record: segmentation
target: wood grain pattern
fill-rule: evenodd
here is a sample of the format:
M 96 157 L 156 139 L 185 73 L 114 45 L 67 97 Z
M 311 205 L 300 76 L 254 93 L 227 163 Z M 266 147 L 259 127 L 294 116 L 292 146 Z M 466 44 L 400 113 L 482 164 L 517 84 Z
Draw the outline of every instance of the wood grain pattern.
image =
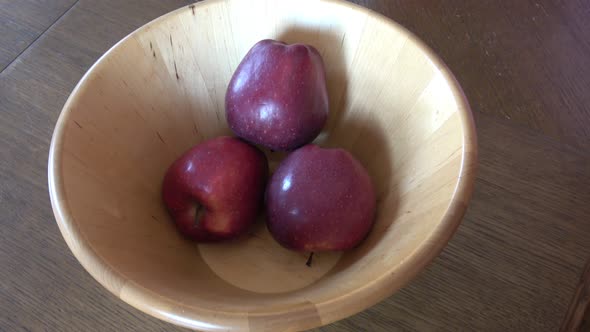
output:
M 0 218 L 0 281 L 0 331 L 169 331 L 182 330 L 138 312 L 106 292 L 87 273 L 69 252 L 54 222 L 47 194 L 46 166 L 50 140 L 54 125 L 65 100 L 77 82 L 93 62 L 119 39 L 153 18 L 186 4 L 186 1 L 142 1 L 125 1 L 132 8 L 143 8 L 133 14 L 133 21 L 108 22 L 109 13 L 117 12 L 117 2 L 112 1 L 110 7 L 92 12 L 94 1 L 81 1 L 11 65 L 0 74 L 0 210 L 4 212 Z
M 15 59 L 65 13 L 77 1 L 73 0 L 40 1 L 28 0 L 11 1 L 13 0 L 0 0 L 0 72 Z
M 454 331 L 458 329 L 474 331 L 557 331 L 560 326 L 590 250 L 590 225 L 584 221 L 590 219 L 590 208 L 583 204 L 590 199 L 590 193 L 586 189 L 590 183 L 590 158 L 569 146 L 562 144 L 521 126 L 480 114 L 476 121 L 480 142 L 480 167 L 473 200 L 463 223 L 443 253 L 417 280 L 386 301 L 351 319 L 337 323 L 320 331 L 359 331 L 369 322 L 369 331 L 390 331 L 392 326 L 400 330 L 435 331 Z
M 325 325 L 371 306 L 403 286 L 439 253 L 459 225 L 472 192 L 477 152 L 472 114 L 459 86 L 440 60 L 409 32 L 363 8 L 343 2 L 319 1 L 282 2 L 274 0 L 230 1 L 220 0 L 184 7 L 142 27 L 105 54 L 88 72 L 67 101 L 54 131 L 49 158 L 49 188 L 52 205 L 60 230 L 72 252 L 95 279 L 120 298 L 142 311 L 182 326 L 204 330 L 269 331 L 294 331 Z M 338 117 L 325 134 L 324 145 L 346 148 L 364 164 L 376 185 L 378 206 L 374 228 L 359 247 L 336 256 L 318 255 L 313 266 L 306 266 L 306 256 L 283 248 L 271 238 L 263 225 L 253 230 L 252 238 L 243 238 L 235 243 L 197 246 L 183 239 L 172 226 L 161 200 L 161 180 L 171 162 L 197 142 L 230 132 L 225 121 L 224 100 L 228 82 L 243 56 L 256 41 L 270 38 L 311 44 L 322 54 L 326 64 L 328 92 L 341 100 L 331 107 L 331 118 Z
M 590 22 L 587 18 L 590 13 L 590 7 L 586 1 L 524 0 L 517 4 L 488 1 L 461 1 L 433 3 L 427 0 L 412 1 L 394 0 L 359 1 L 392 18 L 411 30 L 433 47 L 458 77 L 473 107 L 477 112 L 494 115 L 531 128 L 585 151 L 590 151 L 590 128 L 587 124 L 590 117 L 590 95 L 587 88 L 590 84 L 590 68 L 587 64 L 590 42 L 586 36 L 590 35 Z
M 439 5 L 430 1 L 358 0 L 356 2 L 389 16 L 415 32 L 440 54 L 460 81 L 477 115 L 481 164 L 474 199 L 463 224 L 445 251 L 417 280 L 389 299 L 358 315 L 321 329 L 325 331 L 417 331 L 496 330 L 534 331 L 559 329 L 590 253 L 588 239 L 588 159 L 588 97 L 588 66 L 589 4 L 584 1 L 555 2 L 546 0 L 509 2 L 481 1 L 448 1 Z M 50 136 L 59 112 L 71 90 L 91 64 L 116 41 L 149 20 L 188 3 L 184 1 L 82 1 L 43 35 L 7 69 L 0 74 L 0 211 L 0 281 L 0 331 L 170 331 L 183 330 L 138 312 L 111 295 L 88 275 L 69 252 L 54 222 L 47 194 L 46 165 Z M 540 171 L 531 176 L 528 170 L 539 167 Z M 4 50 L 14 46 L 0 44 Z
M 561 332 L 570 331 L 586 331 L 590 329 L 590 261 L 589 261 L 581 276 L 579 284 L 575 292 L 569 307 L 568 311 L 560 329 Z

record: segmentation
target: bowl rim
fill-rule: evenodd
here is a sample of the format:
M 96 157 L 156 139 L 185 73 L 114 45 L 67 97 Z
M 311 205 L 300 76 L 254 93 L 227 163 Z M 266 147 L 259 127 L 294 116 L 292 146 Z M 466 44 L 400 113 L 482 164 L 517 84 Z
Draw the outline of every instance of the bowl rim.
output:
M 236 0 L 207 0 L 179 8 L 152 20 L 129 34 L 114 45 L 97 60 L 86 72 L 72 91 L 63 107 L 54 129 L 49 152 L 48 167 L 48 184 L 52 209 L 61 233 L 72 253 L 93 278 L 115 295 L 132 306 L 150 315 L 178 325 L 195 329 L 209 330 L 242 328 L 247 325 L 250 317 L 284 319 L 285 314 L 292 310 L 304 310 L 311 305 L 315 309 L 335 306 L 340 310 L 331 310 L 330 315 L 319 317 L 321 324 L 312 326 L 301 321 L 292 323 L 311 328 L 315 326 L 326 325 L 364 310 L 391 295 L 417 276 L 445 247 L 462 221 L 473 192 L 477 169 L 477 136 L 472 111 L 465 95 L 457 80 L 451 71 L 435 52 L 413 33 L 398 23 L 370 9 L 343 0 L 319 0 L 320 3 L 327 3 L 337 6 L 344 6 L 376 20 L 407 36 L 409 40 L 422 50 L 448 83 L 458 107 L 462 131 L 462 158 L 458 179 L 446 211 L 441 220 L 422 243 L 398 265 L 394 266 L 365 285 L 349 292 L 320 303 L 303 303 L 298 307 L 293 305 L 287 309 L 260 311 L 256 313 L 211 310 L 203 307 L 188 306 L 163 297 L 126 278 L 115 269 L 94 250 L 83 234 L 79 230 L 77 222 L 73 219 L 67 202 L 61 171 L 64 134 L 72 110 L 98 67 L 106 64 L 109 57 L 119 46 L 143 31 L 158 23 L 180 14 L 188 9 L 193 10 L 218 3 Z M 214 313 L 216 322 L 212 323 L 209 319 Z M 300 316 L 301 320 L 308 320 L 309 317 Z

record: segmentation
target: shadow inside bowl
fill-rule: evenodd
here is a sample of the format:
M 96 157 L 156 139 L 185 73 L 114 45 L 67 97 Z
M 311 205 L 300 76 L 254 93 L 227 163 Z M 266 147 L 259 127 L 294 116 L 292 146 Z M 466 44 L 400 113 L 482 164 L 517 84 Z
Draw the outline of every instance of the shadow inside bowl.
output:
M 467 169 L 475 162 L 475 139 L 467 105 L 451 75 L 430 50 L 400 26 L 359 7 L 336 1 L 220 1 L 204 1 L 157 19 L 118 43 L 93 66 L 68 99 L 53 136 L 50 158 L 51 199 L 60 229 L 75 256 L 96 280 L 126 302 L 153 315 L 184 326 L 202 329 L 268 331 L 309 329 L 349 316 L 376 303 L 408 282 L 442 247 L 455 230 L 468 201 L 474 173 Z M 224 114 L 224 94 L 239 60 L 256 41 L 268 38 L 314 45 L 324 58 L 331 109 L 325 130 L 315 142 L 322 146 L 348 149 L 368 170 L 378 194 L 378 210 L 374 227 L 360 247 L 345 252 L 316 253 L 308 267 L 309 254 L 285 250 L 270 237 L 262 215 L 250 233 L 233 242 L 202 246 L 181 238 L 161 202 L 161 182 L 169 165 L 193 144 L 229 132 Z M 269 153 L 272 169 L 286 154 Z
M 351 63 L 353 59 L 346 59 L 345 54 L 341 52 L 345 36 L 335 33 L 315 29 L 311 29 L 299 26 L 289 26 L 282 31 L 278 36 L 278 40 L 282 41 L 289 44 L 298 43 L 302 43 L 314 46 L 321 55 L 324 62 L 329 99 L 330 111 L 328 119 L 325 127 L 319 137 L 327 135 L 334 128 L 338 126 L 345 114 L 348 95 L 348 82 L 347 73 L 351 69 L 347 67 L 347 63 Z
M 369 236 L 358 248 L 345 252 L 324 252 L 314 253 L 311 260 L 309 252 L 298 252 L 285 249 L 274 240 L 267 229 L 264 215 L 260 218 L 249 234 L 229 243 L 199 245 L 200 255 L 214 273 L 227 282 L 238 288 L 258 293 L 273 294 L 296 291 L 313 284 L 325 276 L 336 272 L 335 267 L 341 270 L 371 250 L 394 219 L 382 216 L 381 210 L 386 204 L 387 216 L 394 216 L 397 205 L 397 194 L 391 185 L 392 157 L 386 136 L 378 123 L 371 118 L 370 110 L 351 110 L 350 114 L 355 114 L 354 119 L 347 119 L 348 107 L 347 97 L 348 93 L 347 62 L 352 61 L 338 54 L 344 37 L 331 33 L 291 26 L 279 35 L 278 40 L 288 43 L 306 43 L 316 47 L 324 59 L 326 70 L 326 76 L 330 99 L 330 113 L 325 129 L 314 142 L 321 146 L 332 148 L 344 148 L 354 155 L 369 172 L 377 194 L 378 205 L 375 225 Z M 268 157 L 271 173 L 289 153 L 262 149 Z
M 373 182 L 377 198 L 377 208 L 374 225 L 367 237 L 358 247 L 345 253 L 343 259 L 333 272 L 335 273 L 364 256 L 374 248 L 395 220 L 399 203 L 399 195 L 396 185 L 392 184 L 392 155 L 390 147 L 383 130 L 376 121 L 367 116 L 366 118 L 358 118 L 354 120 L 344 120 L 327 138 L 324 146 L 334 148 L 344 148 L 355 156 L 367 170 Z M 369 114 L 361 111 L 360 114 Z
M 379 126 L 368 118 L 352 121 L 344 121 L 328 136 L 322 146 L 333 148 L 344 148 L 355 156 L 369 172 L 377 195 L 378 204 L 374 227 L 367 237 L 357 248 L 344 252 L 316 252 L 310 260 L 310 252 L 300 252 L 288 250 L 282 247 L 273 239 L 266 226 L 265 216 L 261 216 L 250 233 L 236 240 L 220 244 L 203 244 L 198 246 L 202 258 L 215 274 L 230 284 L 238 288 L 258 293 L 273 294 L 296 291 L 313 284 L 325 276 L 342 270 L 367 254 L 381 239 L 386 230 L 394 220 L 398 201 L 395 186 L 391 186 L 391 157 L 387 142 Z M 288 153 L 266 152 L 272 156 L 271 164 L 277 165 Z

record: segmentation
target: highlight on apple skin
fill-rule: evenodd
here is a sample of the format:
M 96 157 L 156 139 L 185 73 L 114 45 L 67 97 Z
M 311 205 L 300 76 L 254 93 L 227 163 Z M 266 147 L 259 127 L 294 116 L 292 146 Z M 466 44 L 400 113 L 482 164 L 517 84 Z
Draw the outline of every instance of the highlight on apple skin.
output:
M 255 221 L 263 205 L 264 191 L 268 176 L 268 164 L 265 155 L 255 147 L 237 138 L 222 136 L 205 141 L 195 146 L 185 153 L 170 166 L 163 181 L 162 194 L 165 205 L 179 231 L 188 238 L 201 242 L 219 241 L 234 238 L 245 232 Z
M 295 149 L 313 141 L 318 135 L 324 126 L 328 117 L 329 105 L 324 64 L 321 56 L 315 48 L 309 45 L 301 44 L 288 45 L 281 42 L 267 39 L 259 42 L 253 46 L 236 69 L 226 92 L 226 118 L 230 128 L 238 136 L 252 143 L 261 145 L 269 149 L 287 151 Z
M 267 187 L 266 200 L 267 226 L 273 237 L 286 248 L 302 251 L 334 251 L 354 248 L 367 236 L 374 222 L 376 210 L 376 197 L 373 185 L 365 168 L 348 152 L 342 149 L 327 149 L 310 144 L 294 151 L 281 163 L 271 178 Z

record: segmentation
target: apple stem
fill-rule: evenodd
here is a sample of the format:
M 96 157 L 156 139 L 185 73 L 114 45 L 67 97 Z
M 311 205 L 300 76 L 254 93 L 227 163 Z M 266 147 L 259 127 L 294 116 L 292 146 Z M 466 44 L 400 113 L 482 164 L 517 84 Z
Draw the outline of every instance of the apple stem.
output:
M 195 209 L 195 215 L 194 224 L 195 226 L 199 225 L 200 222 L 204 215 L 205 211 L 205 210 L 202 205 L 198 204 L 196 204 Z
M 306 262 L 306 265 L 309 267 L 311 267 L 312 263 L 312 259 L 313 259 L 314 252 L 311 252 Z

